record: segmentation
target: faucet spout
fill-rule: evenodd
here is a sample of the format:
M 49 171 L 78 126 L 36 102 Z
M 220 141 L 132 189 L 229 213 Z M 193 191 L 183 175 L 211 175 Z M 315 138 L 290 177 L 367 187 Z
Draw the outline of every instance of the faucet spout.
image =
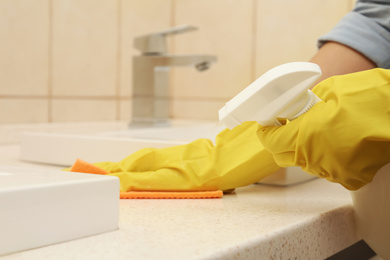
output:
M 197 70 L 200 71 L 208 70 L 212 63 L 216 62 L 217 60 L 216 56 L 208 55 L 176 55 L 178 56 L 172 55 L 167 55 L 167 60 L 168 66 L 190 66 L 194 65 Z
M 145 65 L 141 65 L 144 69 L 146 66 L 153 67 L 163 67 L 186 66 L 194 66 L 196 67 L 201 64 L 210 64 L 216 62 L 217 60 L 216 56 L 208 55 L 155 55 L 151 56 L 142 56 L 134 57 L 134 63 L 136 66 L 141 63 Z
M 190 66 L 194 65 L 195 66 L 199 64 L 206 63 L 210 64 L 217 61 L 217 60 L 216 56 L 208 55 L 166 55 L 158 57 L 162 60 L 158 63 L 162 64 L 159 66 L 165 66 L 169 67 L 174 66 Z

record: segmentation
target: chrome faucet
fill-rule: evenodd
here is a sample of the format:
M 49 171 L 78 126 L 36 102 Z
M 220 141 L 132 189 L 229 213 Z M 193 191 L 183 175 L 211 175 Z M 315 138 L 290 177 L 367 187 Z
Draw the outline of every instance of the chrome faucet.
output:
M 173 55 L 167 54 L 166 40 L 165 36 L 196 30 L 198 28 L 188 25 L 178 26 L 159 32 L 137 37 L 134 41 L 134 47 L 140 51 L 142 55 L 133 57 L 133 96 L 132 117 L 131 126 L 142 126 L 169 125 L 170 109 L 169 84 L 169 75 L 170 67 L 175 66 L 193 66 L 200 71 L 207 70 L 212 62 L 216 62 L 216 57 L 209 55 Z

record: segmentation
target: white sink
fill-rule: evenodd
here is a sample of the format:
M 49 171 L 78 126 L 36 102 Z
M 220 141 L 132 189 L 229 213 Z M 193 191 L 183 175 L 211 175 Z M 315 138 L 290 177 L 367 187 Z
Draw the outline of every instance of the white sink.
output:
M 8 254 L 20 251 L 97 234 L 118 229 L 119 215 L 119 180 L 111 176 L 65 172 L 57 170 L 35 170 L 27 168 L 6 167 L 2 166 L 0 170 L 0 255 Z
M 94 134 L 71 134 L 39 132 L 23 133 L 21 139 L 21 159 L 27 161 L 52 164 L 64 166 L 69 166 L 73 164 L 77 158 L 90 162 L 109 161 L 118 161 L 143 148 L 162 148 L 189 143 L 198 138 L 207 138 L 214 140 L 220 129 L 213 123 L 208 123 L 194 126 L 182 125 L 167 127 L 145 128 L 137 128 L 120 131 L 105 132 Z
M 390 164 L 387 164 L 378 171 L 373 181 L 360 189 L 351 193 L 354 205 L 358 232 L 368 245 L 380 256 L 384 259 L 390 259 Z
M 23 133 L 21 140 L 21 159 L 26 161 L 67 166 L 71 165 L 79 158 L 89 162 L 112 161 L 118 161 L 143 148 L 163 148 L 188 143 L 199 138 L 207 138 L 214 141 L 216 136 L 224 127 L 218 125 L 214 122 L 200 123 L 199 122 L 174 125 L 170 127 L 142 128 L 138 128 L 121 131 L 106 132 L 90 135 L 43 133 Z M 304 172 L 300 168 L 294 167 L 281 169 L 276 173 L 264 179 L 262 183 L 281 185 L 290 185 L 313 179 L 314 177 Z

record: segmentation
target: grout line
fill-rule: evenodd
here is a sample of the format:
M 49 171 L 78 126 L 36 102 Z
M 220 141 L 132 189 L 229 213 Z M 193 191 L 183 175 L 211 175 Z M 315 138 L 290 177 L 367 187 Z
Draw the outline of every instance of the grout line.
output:
M 113 100 L 115 101 L 119 99 L 127 99 L 131 97 L 126 96 L 122 97 L 110 96 L 59 96 L 51 95 L 50 98 L 52 100 L 70 100 L 74 99 L 85 100 Z M 4 99 L 28 99 L 32 100 L 43 99 L 48 99 L 48 96 L 44 95 L 40 96 L 22 95 L 2 95 L 1 98 Z
M 168 26 L 170 27 L 174 27 L 176 23 L 175 15 L 176 9 L 176 1 L 174 0 L 170 0 L 169 4 L 170 6 L 169 13 L 169 17 Z M 169 37 L 167 38 L 168 42 L 166 43 L 170 44 L 168 46 L 168 53 L 174 53 L 175 47 L 175 38 L 177 37 Z
M 52 113 L 52 106 L 53 86 L 53 77 L 52 73 L 53 69 L 53 63 L 52 59 L 53 51 L 53 4 L 52 0 L 48 0 L 49 10 L 49 24 L 48 31 L 49 29 L 48 46 L 48 92 L 47 101 L 48 107 L 48 117 L 47 119 L 49 123 L 53 122 Z
M 349 0 L 348 3 L 348 11 L 350 11 L 354 8 L 355 4 L 356 1 L 354 0 Z
M 122 96 L 118 97 L 114 96 L 58 96 L 52 95 L 50 100 L 71 100 L 94 101 L 115 101 L 115 102 L 124 100 L 127 101 L 131 99 L 131 96 Z M 180 97 L 175 97 L 175 100 L 198 101 L 221 102 L 221 101 L 225 102 L 231 98 L 225 97 L 227 98 L 221 97 L 222 98 L 216 97 L 189 97 L 181 96 L 183 97 L 178 96 Z M 42 96 L 20 95 L 1 95 L 0 98 L 5 100 L 8 99 L 24 99 L 37 100 L 41 99 L 42 100 L 47 99 L 47 96 Z
M 227 102 L 232 97 L 226 98 L 228 97 L 223 98 L 225 97 L 218 98 L 220 97 L 175 97 L 175 100 L 186 101 L 203 102 L 201 101 L 212 102 Z
M 174 117 L 174 112 L 173 103 L 175 98 L 173 97 L 174 89 L 174 84 L 172 84 L 174 76 L 175 76 L 175 69 L 171 69 L 169 73 L 168 79 L 170 83 L 169 86 L 169 106 L 170 104 L 169 113 L 169 117 L 172 118 Z M 170 0 L 170 10 L 169 19 L 170 17 L 169 23 L 170 27 L 171 27 L 175 26 L 176 22 L 175 16 L 176 14 L 176 1 L 174 0 Z M 168 51 L 175 53 L 175 41 L 176 43 L 175 37 L 172 37 L 169 42 L 171 45 Z
M 257 55 L 256 56 L 257 52 L 257 0 L 253 0 L 252 22 L 252 51 L 251 70 L 251 77 L 250 82 L 253 82 L 256 78 L 256 73 L 257 59 L 256 61 Z
M 48 96 L 46 95 L 39 95 L 35 96 L 29 95 L 1 95 L 1 98 L 4 99 L 33 99 L 31 100 L 38 99 L 47 99 L 48 101 Z
M 117 101 L 118 99 L 118 97 L 116 96 L 53 96 L 52 99 L 63 100 L 70 100 L 74 99 L 85 100 L 96 100 L 105 101 L 103 100 L 110 101 Z
M 117 3 L 117 66 L 116 71 L 117 69 L 116 78 L 116 117 L 115 117 L 118 121 L 121 117 L 121 111 L 120 100 L 121 92 L 121 65 L 122 41 L 121 43 L 122 37 L 122 0 L 118 0 Z
M 171 0 L 170 3 L 170 26 L 174 26 L 175 24 L 175 10 L 176 12 L 175 8 L 176 2 L 175 0 Z

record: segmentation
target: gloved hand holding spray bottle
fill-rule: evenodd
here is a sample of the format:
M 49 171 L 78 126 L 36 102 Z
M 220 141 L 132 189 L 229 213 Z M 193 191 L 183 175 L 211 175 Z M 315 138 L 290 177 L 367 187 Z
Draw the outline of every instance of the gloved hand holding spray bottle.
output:
M 339 183 L 349 190 L 356 190 L 368 183 L 371 182 L 378 170 L 390 162 L 390 71 L 385 69 L 374 69 L 345 75 L 331 77 L 317 84 L 312 91 L 324 101 L 318 102 L 317 97 L 311 98 L 317 103 L 308 112 L 305 107 L 298 118 L 282 126 L 269 126 L 258 129 L 258 136 L 263 145 L 273 156 L 277 164 L 282 167 L 299 166 L 305 171 L 333 182 Z M 286 111 L 282 110 L 280 115 L 273 113 L 280 104 L 271 103 L 261 111 L 271 112 L 272 120 L 267 117 L 259 124 L 270 125 L 276 117 L 288 117 Z M 277 101 L 283 100 L 283 91 L 280 97 L 273 99 Z M 288 102 L 285 103 L 289 107 Z

